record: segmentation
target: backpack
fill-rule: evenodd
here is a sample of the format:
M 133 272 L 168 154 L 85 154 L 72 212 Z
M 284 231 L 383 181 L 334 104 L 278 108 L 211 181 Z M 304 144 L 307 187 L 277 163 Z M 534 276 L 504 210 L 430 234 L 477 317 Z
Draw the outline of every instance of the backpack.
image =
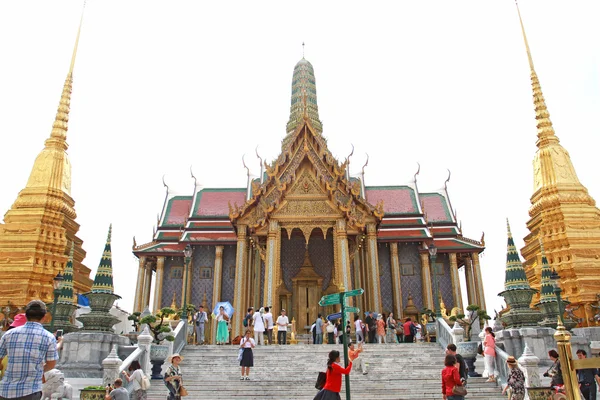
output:
M 148 390 L 151 386 L 150 382 L 148 378 L 144 373 L 142 376 L 141 384 L 140 382 L 141 391 L 142 390 Z
M 417 329 L 415 325 L 411 323 L 410 328 L 409 326 L 410 332 L 410 333 L 413 337 L 414 336 L 417 334 Z
M 246 327 L 248 327 L 248 318 L 244 318 L 243 322 L 243 326 Z

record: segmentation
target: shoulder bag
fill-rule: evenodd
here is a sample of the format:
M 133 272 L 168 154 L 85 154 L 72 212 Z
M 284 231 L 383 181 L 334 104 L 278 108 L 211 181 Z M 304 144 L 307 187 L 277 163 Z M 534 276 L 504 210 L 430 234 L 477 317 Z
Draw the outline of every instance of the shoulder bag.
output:
M 145 390 L 144 391 L 148 390 L 151 386 L 150 382 L 148 378 L 145 374 L 142 373 L 142 378 L 140 384 L 141 390 Z
M 461 396 L 465 396 L 467 395 L 467 391 L 465 387 L 463 386 L 461 386 L 455 385 L 452 390 L 453 395 Z
M 320 390 L 325 386 L 326 380 L 326 372 L 319 372 L 315 386 L 316 389 Z
M 185 388 L 184 386 L 180 386 L 179 389 L 179 393 L 178 391 L 179 396 L 183 397 L 188 396 L 188 392 Z

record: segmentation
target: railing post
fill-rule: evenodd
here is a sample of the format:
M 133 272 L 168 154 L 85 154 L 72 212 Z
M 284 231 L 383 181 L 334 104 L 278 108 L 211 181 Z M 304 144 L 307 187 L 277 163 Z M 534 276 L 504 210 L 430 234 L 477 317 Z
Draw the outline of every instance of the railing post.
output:
M 541 383 L 539 375 L 539 359 L 530 349 L 526 343 L 524 349 L 522 356 L 518 360 L 525 377 L 525 386 L 527 389 L 532 388 L 539 387 Z M 525 395 L 525 400 L 529 400 L 529 394 L 528 389 Z
M 115 380 L 119 377 L 119 369 L 122 364 L 122 362 L 117 354 L 117 345 L 113 345 L 112 349 L 108 356 L 102 361 L 103 371 L 103 385 L 105 386 L 113 384 Z
M 454 344 L 458 344 L 459 343 L 464 342 L 464 330 L 457 321 L 456 321 L 453 326 L 451 332 Z
M 147 325 L 138 337 L 138 347 L 143 350 L 143 354 L 140 357 L 140 364 L 143 371 L 146 376 L 150 376 L 151 367 L 150 358 L 150 347 L 153 340 L 152 336 L 151 336 L 148 328 Z

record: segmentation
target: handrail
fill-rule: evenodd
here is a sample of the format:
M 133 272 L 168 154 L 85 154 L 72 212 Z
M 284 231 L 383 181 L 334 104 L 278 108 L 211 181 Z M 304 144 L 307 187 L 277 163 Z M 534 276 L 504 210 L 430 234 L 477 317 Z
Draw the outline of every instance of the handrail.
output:
M 180 353 L 187 343 L 187 321 L 181 320 L 178 324 L 174 332 L 175 339 L 173 345 L 173 353 Z
M 494 368 L 495 372 L 495 376 L 500 386 L 505 385 L 508 379 L 509 373 L 507 364 L 507 360 L 509 356 L 506 352 L 499 347 L 495 346 L 496 355 Z
M 144 354 L 145 350 L 143 348 L 137 347 L 123 362 L 119 368 L 119 374 L 128 369 L 132 362 L 140 359 L 140 357 Z
M 436 341 L 443 347 L 441 348 L 445 349 L 449 343 L 454 343 L 454 338 L 450 327 L 443 318 L 435 318 L 436 326 Z

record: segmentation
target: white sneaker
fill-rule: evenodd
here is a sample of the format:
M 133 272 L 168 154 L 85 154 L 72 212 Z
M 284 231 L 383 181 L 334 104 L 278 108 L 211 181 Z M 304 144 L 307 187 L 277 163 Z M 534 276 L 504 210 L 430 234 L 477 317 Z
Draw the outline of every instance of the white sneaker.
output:
M 243 375 L 240 379 L 242 381 L 245 379 Z

